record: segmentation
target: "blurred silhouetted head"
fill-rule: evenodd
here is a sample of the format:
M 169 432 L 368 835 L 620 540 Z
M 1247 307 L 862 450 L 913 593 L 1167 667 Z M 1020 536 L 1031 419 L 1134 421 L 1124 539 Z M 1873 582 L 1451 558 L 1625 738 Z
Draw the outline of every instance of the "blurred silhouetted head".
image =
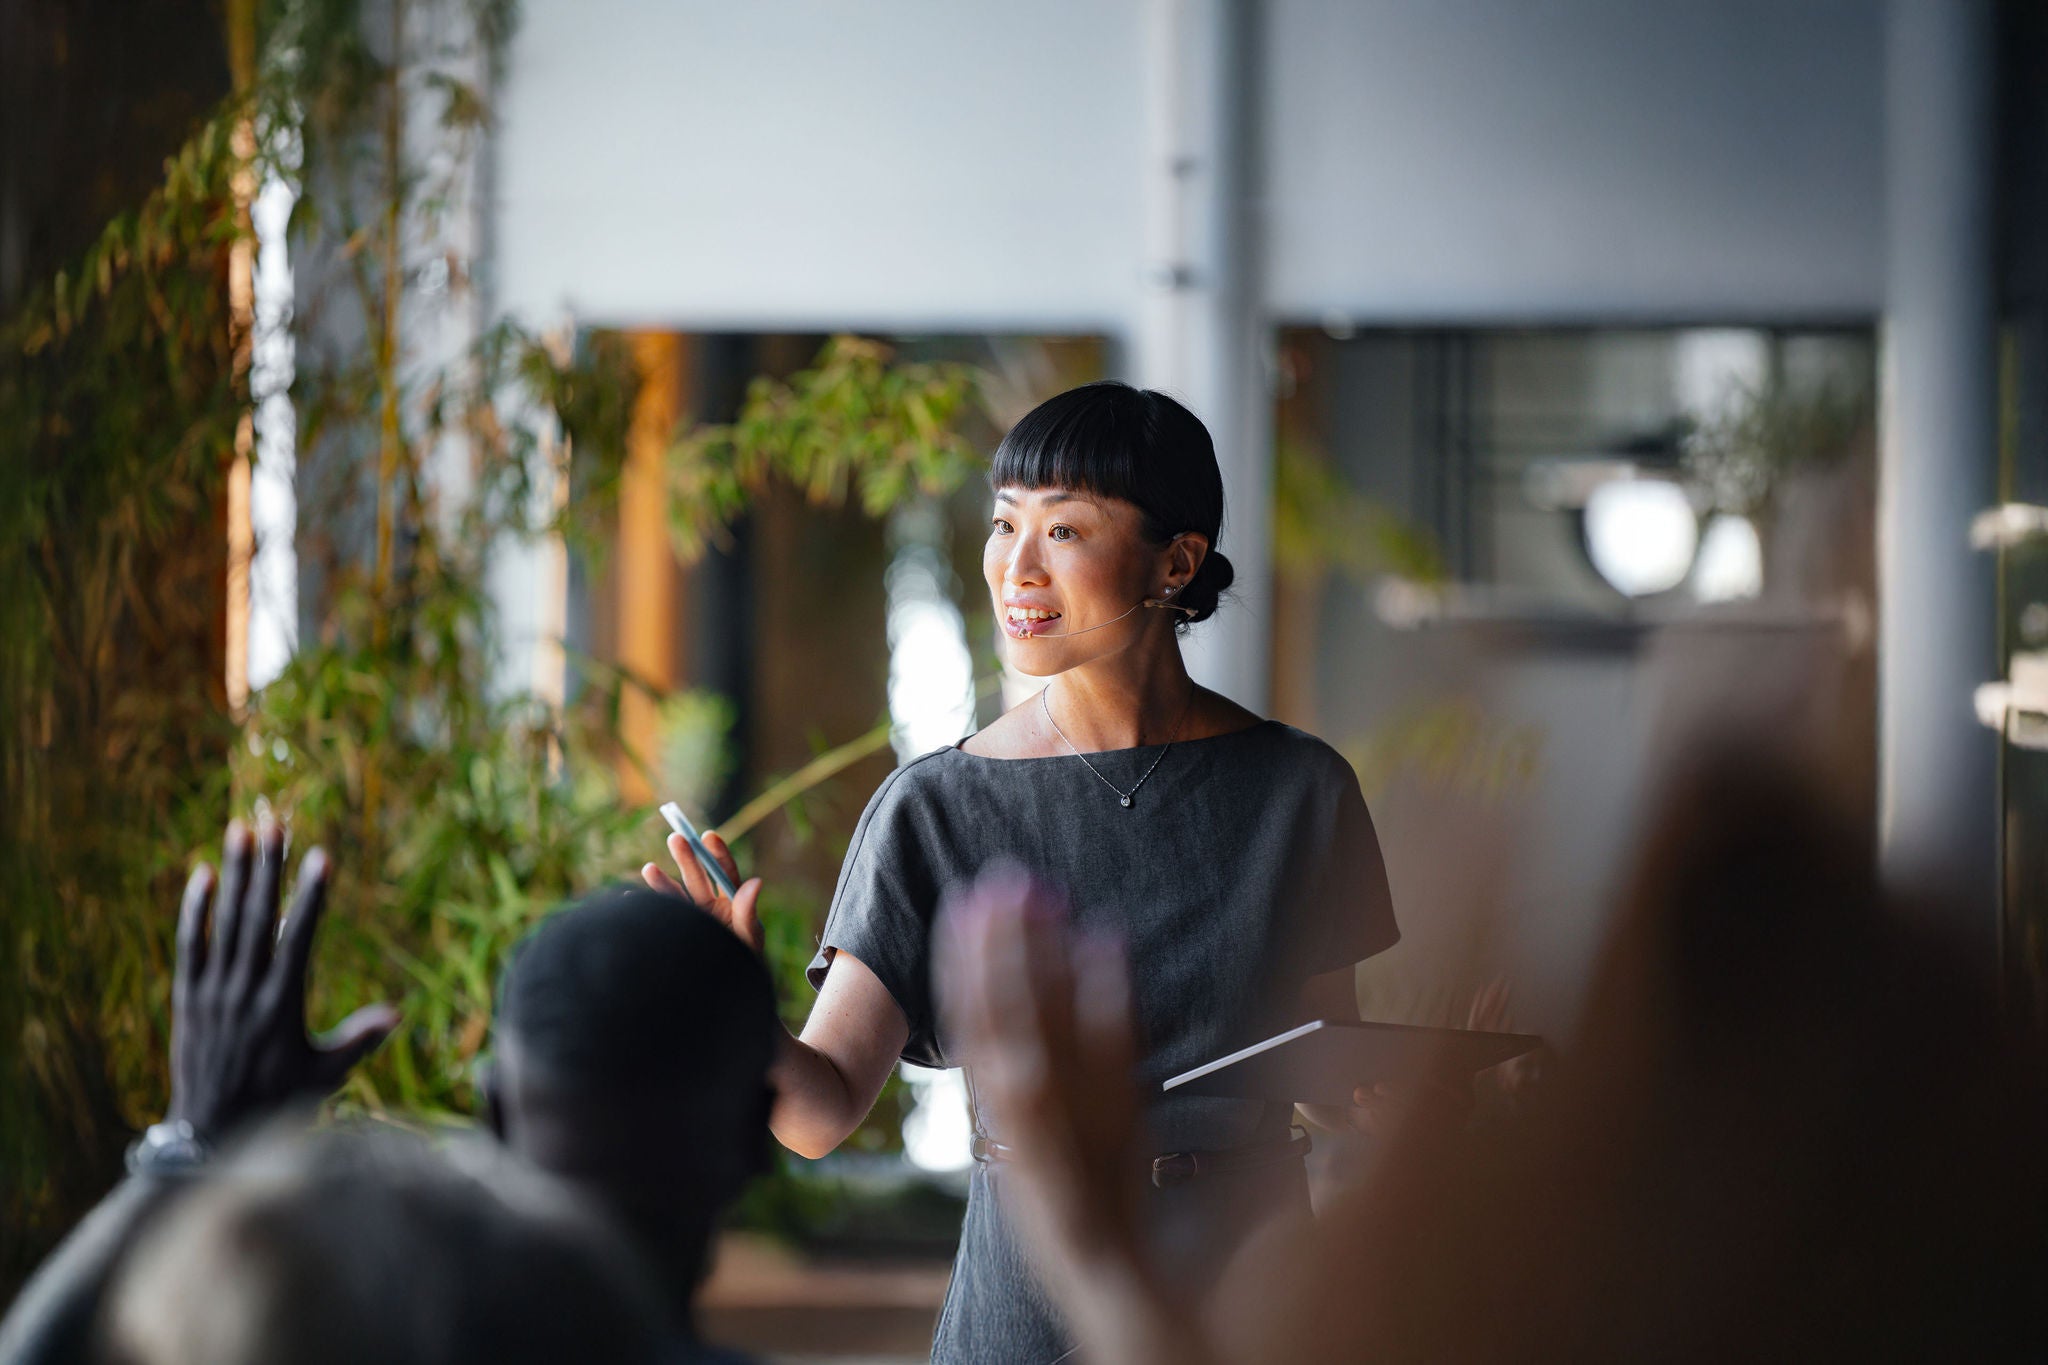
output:
M 1065 489 L 1129 502 L 1143 514 L 1143 533 L 1149 542 L 1163 546 L 1182 533 L 1199 533 L 1210 547 L 1194 577 L 1180 590 L 1176 600 L 1190 623 L 1208 618 L 1234 579 L 1234 569 L 1217 548 L 1224 514 L 1223 484 L 1213 441 L 1205 426 L 1187 408 L 1162 392 L 1138 389 L 1118 381 L 1100 381 L 1068 390 L 1036 406 L 1009 430 L 993 458 L 989 476 L 992 489 Z
M 1868 833 L 1823 781 L 1762 745 L 1721 743 L 1678 755 L 1654 805 L 1578 1030 L 1547 1100 L 1513 1139 L 1457 1149 L 1423 1133 L 1399 1135 L 1379 1173 L 1325 1220 L 1334 1244 L 1318 1249 L 1343 1282 L 1288 1324 L 1301 1341 L 1340 1340 L 1382 1358 L 1679 1360 L 1772 1359 L 2035 1359 L 2048 1324 L 2037 1288 L 2048 1271 L 2048 1098 L 2039 1043 L 2001 1019 L 1987 966 L 1962 957 L 1930 908 L 1901 906 L 1878 886 Z
M 146 1231 L 115 1284 L 101 1322 L 102 1358 L 128 1365 L 354 1365 L 517 1365 L 528 1362 L 652 1360 L 669 1322 L 663 1303 L 618 1235 L 566 1189 L 493 1146 L 468 1141 L 443 1150 L 398 1130 L 326 1132 L 260 1138 Z
M 510 1147 L 543 1169 L 579 1186 L 623 1223 L 671 1280 L 671 1289 L 686 1291 L 701 1274 L 706 1244 L 717 1216 L 767 1160 L 770 1065 L 776 1054 L 778 1022 L 771 983 L 759 958 L 718 920 L 678 898 L 641 887 L 611 887 L 551 916 L 516 949 L 500 980 L 494 1058 L 484 1085 L 491 1124 Z

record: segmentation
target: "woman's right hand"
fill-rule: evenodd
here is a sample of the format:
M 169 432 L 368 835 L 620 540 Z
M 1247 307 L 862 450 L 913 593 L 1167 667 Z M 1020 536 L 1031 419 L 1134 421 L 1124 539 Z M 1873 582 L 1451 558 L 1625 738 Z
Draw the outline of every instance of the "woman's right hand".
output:
M 740 882 L 737 865 L 728 846 L 716 831 L 705 831 L 702 842 L 738 888 L 730 899 L 721 893 L 697 861 L 686 839 L 679 832 L 668 835 L 667 848 L 680 874 L 680 882 L 652 861 L 645 864 L 640 874 L 650 888 L 688 899 L 720 920 L 757 954 L 763 954 L 763 937 L 756 910 L 762 882 L 759 877 Z

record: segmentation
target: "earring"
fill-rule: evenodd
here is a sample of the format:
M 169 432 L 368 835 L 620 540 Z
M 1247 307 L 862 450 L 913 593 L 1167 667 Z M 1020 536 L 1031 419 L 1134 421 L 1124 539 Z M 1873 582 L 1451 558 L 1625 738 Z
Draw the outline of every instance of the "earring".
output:
M 1177 587 L 1169 587 L 1164 590 L 1163 595 L 1169 597 L 1178 591 Z

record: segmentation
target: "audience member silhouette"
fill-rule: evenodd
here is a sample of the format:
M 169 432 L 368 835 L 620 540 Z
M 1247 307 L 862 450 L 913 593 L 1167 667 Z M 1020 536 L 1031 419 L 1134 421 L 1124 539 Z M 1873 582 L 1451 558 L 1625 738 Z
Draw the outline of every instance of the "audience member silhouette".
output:
M 718 921 L 672 895 L 620 885 L 552 916 L 520 945 L 501 976 L 492 1060 L 482 1076 L 486 1122 L 509 1147 L 538 1167 L 574 1185 L 625 1228 L 662 1280 L 686 1326 L 693 1294 L 706 1271 L 711 1238 L 724 1211 L 768 1160 L 769 1067 L 774 1057 L 778 1025 L 773 990 L 761 961 Z
M 550 916 L 516 951 L 501 980 L 495 1056 L 479 1078 L 486 1123 L 511 1153 L 547 1173 L 621 1235 L 662 1295 L 665 1361 L 731 1358 L 696 1342 L 690 1309 L 719 1217 L 767 1158 L 768 1069 L 775 1036 L 774 994 L 761 963 L 710 917 L 673 897 L 633 887 L 608 890 Z M 261 1169 L 298 1172 L 291 1196 L 254 1198 L 240 1168 L 216 1155 L 252 1129 L 302 1122 L 397 1022 L 387 1005 L 359 1010 L 323 1040 L 309 1038 L 304 1020 L 307 972 L 330 869 L 322 851 L 306 855 L 290 915 L 277 925 L 285 836 L 269 821 L 254 835 L 236 821 L 225 838 L 221 875 L 197 867 L 181 906 L 173 987 L 172 1100 L 165 1119 L 131 1153 L 131 1173 L 40 1268 L 0 1324 L 0 1365 L 45 1365 L 84 1359 L 109 1284 L 144 1232 L 203 1198 L 211 1228 L 279 1238 L 277 1256 L 315 1262 L 355 1235 L 378 1260 L 336 1291 L 335 1304 L 400 1268 L 406 1242 L 401 1202 L 365 1192 L 356 1209 L 326 1232 L 295 1223 L 338 1207 L 336 1191 L 373 1187 L 382 1172 L 448 1196 L 451 1221 L 511 1217 L 521 1199 L 484 1211 L 462 1190 L 484 1178 L 472 1158 L 462 1179 L 382 1137 L 357 1160 L 345 1140 L 281 1154 L 274 1130 Z M 299 1294 L 291 1279 L 277 1276 L 236 1301 L 258 1330 L 269 1293 Z M 127 1351 L 143 1360 L 145 1325 L 173 1321 L 155 1310 L 131 1319 Z M 189 1229 L 181 1235 L 223 1267 L 237 1255 Z M 211 1187 L 227 1170 L 238 1202 L 213 1201 Z M 510 1241 L 497 1268 L 515 1272 L 523 1262 Z M 170 1267 L 160 1265 L 144 1283 L 169 1283 Z M 438 1284 L 429 1265 L 416 1283 Z
M 400 1130 L 329 1130 L 263 1139 L 234 1158 L 139 1238 L 114 1283 L 100 1332 L 100 1358 L 112 1365 L 358 1365 L 555 1365 L 562 1361 L 656 1363 L 666 1341 L 667 1309 L 641 1265 L 612 1228 L 563 1186 L 512 1158 L 499 1147 L 469 1138 L 441 1148 Z

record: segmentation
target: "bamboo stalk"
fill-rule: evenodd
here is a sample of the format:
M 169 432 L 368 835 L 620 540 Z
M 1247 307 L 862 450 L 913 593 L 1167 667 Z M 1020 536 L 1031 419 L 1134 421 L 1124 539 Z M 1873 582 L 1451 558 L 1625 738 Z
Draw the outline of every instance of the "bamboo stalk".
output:
M 380 244 L 383 272 L 381 331 L 375 349 L 380 391 L 378 509 L 373 586 L 379 604 L 372 628 L 378 644 L 384 643 L 386 625 L 383 598 L 390 587 L 396 515 L 396 490 L 402 459 L 397 369 L 400 292 L 400 230 L 404 184 L 402 175 L 404 0 L 390 0 L 390 48 L 383 139 L 384 167 L 388 181 L 383 212 L 383 238 Z
M 404 32 L 405 0 L 390 0 L 390 45 L 383 139 L 384 167 L 387 179 L 380 250 L 383 266 L 381 331 L 375 350 L 380 388 L 379 461 L 375 563 L 373 573 L 372 641 L 379 650 L 387 643 L 397 485 L 403 460 L 398 393 L 399 313 L 402 282 L 400 271 L 400 234 L 405 183 L 402 164 Z M 363 842 L 368 867 L 378 869 L 384 852 L 379 829 L 382 775 L 373 764 L 364 775 Z
M 224 687 L 231 713 L 241 716 L 248 700 L 248 636 L 250 613 L 250 568 L 254 550 L 251 496 L 254 437 L 252 400 L 247 390 L 253 355 L 255 242 L 251 208 L 257 188 L 254 167 L 257 149 L 253 113 L 245 106 L 236 117 L 230 138 L 234 164 L 230 178 L 235 230 L 228 254 L 228 276 L 231 377 L 239 407 L 227 482 L 227 548 Z M 255 81 L 255 0 L 230 0 L 227 18 L 231 75 L 237 95 L 246 101 Z
M 893 727 L 891 722 L 885 721 L 864 734 L 821 754 L 788 776 L 772 784 L 719 825 L 717 832 L 729 843 L 738 840 L 769 815 L 807 791 L 888 745 Z
M 893 722 L 885 721 L 857 737 L 820 754 L 797 771 L 773 783 L 716 828 L 728 844 L 738 840 L 776 810 L 889 744 L 893 731 Z M 974 691 L 977 699 L 988 696 L 1000 688 L 1001 675 L 992 675 L 975 680 Z

